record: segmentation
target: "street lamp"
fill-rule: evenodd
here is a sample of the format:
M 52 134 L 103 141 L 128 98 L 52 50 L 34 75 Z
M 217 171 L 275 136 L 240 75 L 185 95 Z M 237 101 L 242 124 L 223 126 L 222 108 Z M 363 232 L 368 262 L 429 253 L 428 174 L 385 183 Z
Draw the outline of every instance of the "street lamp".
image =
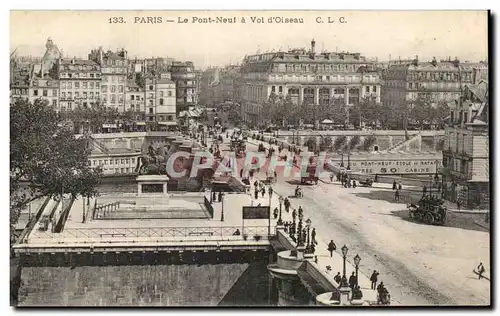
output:
M 299 221 L 297 227 L 297 246 L 303 246 L 304 241 L 303 240 L 302 231 L 303 227 L 302 223 L 303 215 L 302 217 L 299 213 Z
M 343 168 L 344 167 L 343 154 L 344 154 L 342 151 L 341 156 L 341 163 L 340 167 Z
M 223 196 L 224 198 L 224 193 L 222 193 L 221 196 L 221 201 L 220 201 L 222 204 L 221 220 L 222 221 L 224 221 L 224 200 Z
M 346 275 L 346 259 L 348 252 L 348 248 L 345 244 L 341 249 L 343 257 L 343 275 L 341 283 L 341 287 L 348 287 L 348 285 Z
M 283 225 L 282 216 L 282 207 L 283 199 L 281 195 L 279 198 L 279 216 L 278 220 L 277 225 Z
M 347 170 L 351 170 L 350 159 L 350 150 L 348 153 L 348 163 Z
M 356 286 L 358 286 L 359 285 L 358 280 L 358 274 L 359 266 L 361 259 L 357 253 L 356 256 L 354 258 L 355 267 L 356 271 Z
M 430 182 L 429 193 L 429 197 L 432 198 L 432 175 L 429 175 Z
M 307 238 L 306 253 L 309 253 L 311 249 L 310 242 L 310 229 L 312 221 L 308 218 L 306 221 L 307 234 Z

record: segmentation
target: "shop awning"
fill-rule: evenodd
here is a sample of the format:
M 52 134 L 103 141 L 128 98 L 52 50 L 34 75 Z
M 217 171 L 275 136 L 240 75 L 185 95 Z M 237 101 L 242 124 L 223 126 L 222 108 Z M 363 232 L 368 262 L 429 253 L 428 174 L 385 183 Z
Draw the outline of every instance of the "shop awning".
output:
M 144 126 L 146 125 L 146 122 L 135 122 L 135 125 Z
M 159 125 L 173 126 L 177 125 L 177 122 L 173 122 L 169 121 L 170 122 L 158 122 Z

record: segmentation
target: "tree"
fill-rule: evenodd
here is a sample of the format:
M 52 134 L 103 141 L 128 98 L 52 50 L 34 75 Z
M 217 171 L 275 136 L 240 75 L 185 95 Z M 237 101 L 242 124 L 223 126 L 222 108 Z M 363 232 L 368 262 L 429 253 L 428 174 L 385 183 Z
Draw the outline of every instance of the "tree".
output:
M 433 107 L 431 111 L 431 122 L 438 128 L 442 128 L 443 124 L 443 122 L 450 114 L 450 109 L 447 103 L 445 102 L 440 102 L 437 106 Z
M 350 149 L 348 150 L 351 150 L 355 148 L 360 142 L 360 136 L 358 135 L 354 135 L 349 142 L 348 148 Z
M 332 146 L 332 138 L 330 137 L 321 137 L 320 141 L 319 146 L 320 151 L 325 151 L 331 148 Z
M 343 135 L 336 138 L 333 145 L 333 149 L 336 151 L 338 151 L 344 148 L 347 142 L 347 137 L 344 135 Z
M 412 120 L 418 124 L 422 129 L 424 124 L 432 119 L 432 110 L 433 102 L 431 96 L 431 94 L 423 90 L 419 91 L 415 100 L 411 100 L 410 103 L 411 108 L 410 112 L 410 116 Z
M 309 152 L 310 151 L 314 151 L 316 148 L 316 139 L 314 137 L 310 137 L 305 141 L 304 146 L 308 147 Z
M 375 144 L 377 139 L 376 138 L 374 135 L 370 135 L 364 139 L 362 147 L 366 151 L 370 150 L 373 145 Z
M 101 168 L 91 169 L 89 160 L 90 150 L 88 143 L 88 139 L 84 137 L 76 139 L 72 131 L 64 126 L 62 118 L 43 101 L 37 100 L 33 104 L 20 100 L 10 106 L 10 131 L 11 135 L 10 158 L 10 191 L 11 213 L 11 226 L 16 223 L 21 209 L 30 201 L 43 196 L 48 196 L 52 197 L 59 196 L 61 192 L 68 193 L 75 198 L 80 195 L 86 197 L 91 197 L 97 194 L 96 189 L 102 173 Z M 27 184 L 21 188 L 21 180 L 26 180 Z

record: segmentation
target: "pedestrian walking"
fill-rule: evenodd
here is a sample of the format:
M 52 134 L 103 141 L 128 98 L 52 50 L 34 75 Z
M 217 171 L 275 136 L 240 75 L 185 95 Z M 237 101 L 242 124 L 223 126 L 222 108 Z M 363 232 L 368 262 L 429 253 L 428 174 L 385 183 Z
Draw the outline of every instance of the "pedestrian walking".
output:
M 292 217 L 295 222 L 296 215 L 297 217 L 296 210 L 297 209 L 293 209 L 292 213 Z
M 338 283 L 340 284 L 340 283 L 342 279 L 342 275 L 341 277 L 340 272 L 339 272 L 334 276 L 334 280 Z
M 484 275 L 485 269 L 482 263 L 480 263 L 477 268 L 477 270 L 479 277 L 478 279 L 481 280 L 479 279 L 484 278 L 483 273 Z
M 400 192 L 398 188 L 395 193 L 395 200 L 398 201 L 399 201 L 400 197 Z
M 273 214 L 275 220 L 278 216 L 278 208 L 277 207 L 273 210 Z
M 349 278 L 348 282 L 351 289 L 354 290 L 354 289 L 356 285 L 356 277 L 354 272 L 352 272 L 351 276 Z
M 262 187 L 261 190 L 262 197 L 266 196 L 265 195 L 265 191 L 266 193 L 265 187 Z
M 327 250 L 331 253 L 330 254 L 331 259 L 333 257 L 333 253 L 337 248 L 337 247 L 333 241 L 332 239 L 328 245 L 328 246 Z
M 356 185 L 356 180 L 353 180 L 353 188 L 356 188 L 357 184 Z
M 277 180 L 277 173 L 278 172 L 274 171 L 274 178 L 276 182 Z
M 349 179 L 348 182 L 348 188 L 351 188 L 352 184 L 352 180 Z
M 427 192 L 427 188 L 426 185 L 424 185 L 422 190 L 423 192 L 423 196 L 425 196 Z
M 259 192 L 257 188 L 255 188 L 255 193 L 254 191 L 255 194 L 254 195 L 255 199 L 258 199 L 258 194 Z
M 334 175 L 332 172 L 330 175 L 330 182 L 333 182 L 334 176 Z
M 317 265 L 318 262 L 318 258 L 319 257 L 315 256 L 314 261 Z
M 400 182 L 398 185 L 398 188 L 401 192 L 402 188 L 402 184 Z
M 378 280 L 378 277 L 379 273 L 375 270 L 374 270 L 370 278 L 371 284 L 371 289 L 374 290 L 376 289 L 376 284 Z
M 288 214 L 290 206 L 290 202 L 287 197 L 286 197 L 284 201 L 285 210 Z
M 311 242 L 313 245 L 318 243 L 317 242 L 315 238 L 316 236 L 316 232 L 314 227 L 311 232 Z
M 456 202 L 457 206 L 457 209 L 460 210 L 460 208 L 461 204 L 459 199 L 457 198 Z
M 271 186 L 270 186 L 268 190 L 269 194 L 269 197 L 272 198 L 273 192 L 273 190 Z
M 392 190 L 396 190 L 397 188 L 396 180 L 393 181 Z

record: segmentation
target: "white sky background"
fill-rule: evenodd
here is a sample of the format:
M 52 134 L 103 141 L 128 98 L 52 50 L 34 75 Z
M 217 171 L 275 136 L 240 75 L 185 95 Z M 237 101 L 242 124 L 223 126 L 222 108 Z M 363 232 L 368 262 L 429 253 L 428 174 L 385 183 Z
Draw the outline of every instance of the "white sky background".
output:
M 462 61 L 478 61 L 487 59 L 488 36 L 487 11 L 270 11 L 90 11 L 12 11 L 10 18 L 10 50 L 18 49 L 20 55 L 44 56 L 46 39 L 50 36 L 57 46 L 64 51 L 64 55 L 86 58 L 91 49 L 100 46 L 113 50 L 123 47 L 128 51 L 130 57 L 172 57 L 178 60 L 192 60 L 196 67 L 204 68 L 210 65 L 221 65 L 240 62 L 245 54 L 282 49 L 286 50 L 290 47 L 309 47 L 312 38 L 316 39 L 316 50 L 360 52 L 367 57 L 388 60 L 391 53 L 393 59 L 419 56 L 420 60 L 431 60 L 435 55 L 438 59 L 457 56 Z M 203 17 L 236 17 L 237 24 L 191 24 L 192 16 Z M 134 24 L 134 17 L 157 17 L 178 21 L 178 17 L 187 17 L 191 23 Z M 272 16 L 291 17 L 302 17 L 305 24 L 270 24 L 266 21 Z M 108 24 L 108 17 L 123 16 L 127 24 Z M 264 17 L 265 24 L 250 23 L 250 16 Z M 345 17 L 346 24 L 338 23 L 339 17 Z M 316 17 L 320 17 L 325 23 L 316 23 Z M 327 23 L 329 16 L 336 22 L 331 24 Z M 241 23 L 241 17 L 246 17 L 246 24 Z

